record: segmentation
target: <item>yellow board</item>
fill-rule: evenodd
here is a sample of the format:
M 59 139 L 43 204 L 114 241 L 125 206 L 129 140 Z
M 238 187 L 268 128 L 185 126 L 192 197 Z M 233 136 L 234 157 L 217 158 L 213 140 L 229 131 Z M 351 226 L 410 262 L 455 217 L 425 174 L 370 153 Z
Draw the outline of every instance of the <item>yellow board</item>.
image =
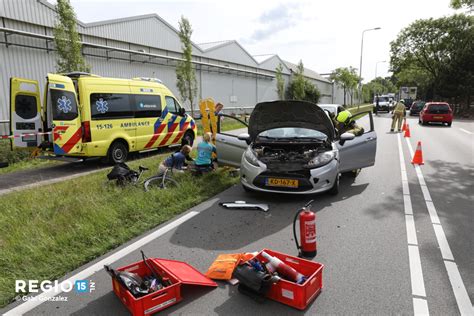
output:
M 199 104 L 201 114 L 201 118 L 203 130 L 203 134 L 206 133 L 211 132 L 212 136 L 212 141 L 214 145 L 217 131 L 217 117 L 215 114 L 215 101 L 211 98 L 206 98 L 208 99 L 201 100 Z

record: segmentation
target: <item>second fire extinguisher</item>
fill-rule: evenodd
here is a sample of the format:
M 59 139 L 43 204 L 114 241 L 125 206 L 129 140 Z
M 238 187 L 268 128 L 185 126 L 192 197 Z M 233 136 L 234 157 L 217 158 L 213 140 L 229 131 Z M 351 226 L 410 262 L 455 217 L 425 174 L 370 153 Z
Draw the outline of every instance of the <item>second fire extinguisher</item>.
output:
M 315 257 L 317 253 L 316 232 L 316 217 L 315 213 L 310 210 L 311 204 L 314 200 L 311 200 L 301 209 L 297 211 L 293 223 L 293 232 L 297 248 L 299 252 L 299 257 L 311 258 Z M 300 244 L 298 243 L 298 239 L 296 233 L 296 223 L 299 218 L 300 225 Z

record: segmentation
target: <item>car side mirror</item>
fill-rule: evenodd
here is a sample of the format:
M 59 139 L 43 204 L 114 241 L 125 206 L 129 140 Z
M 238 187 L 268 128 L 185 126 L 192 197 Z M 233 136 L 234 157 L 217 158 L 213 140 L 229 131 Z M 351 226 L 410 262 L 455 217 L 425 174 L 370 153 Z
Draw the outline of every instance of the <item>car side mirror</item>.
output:
M 351 133 L 346 133 L 348 132 L 344 133 L 340 136 L 340 140 L 339 143 L 342 147 L 346 141 L 353 140 L 355 137 L 355 135 Z
M 185 108 L 180 108 L 179 110 L 179 114 L 182 116 L 184 116 L 186 112 Z
M 250 139 L 250 135 L 247 133 L 242 133 L 237 136 L 238 139 L 241 140 L 245 141 L 248 145 L 251 143 Z

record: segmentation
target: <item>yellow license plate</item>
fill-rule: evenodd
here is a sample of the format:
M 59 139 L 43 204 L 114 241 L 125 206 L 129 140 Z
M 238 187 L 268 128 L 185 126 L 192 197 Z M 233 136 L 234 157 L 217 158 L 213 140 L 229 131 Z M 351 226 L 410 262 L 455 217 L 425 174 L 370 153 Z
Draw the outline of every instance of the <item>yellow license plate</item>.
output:
M 299 181 L 294 179 L 290 179 L 272 178 L 267 178 L 266 181 L 266 186 L 283 187 L 297 188 L 299 184 Z
M 444 117 L 440 116 L 434 116 L 434 119 L 441 119 Z

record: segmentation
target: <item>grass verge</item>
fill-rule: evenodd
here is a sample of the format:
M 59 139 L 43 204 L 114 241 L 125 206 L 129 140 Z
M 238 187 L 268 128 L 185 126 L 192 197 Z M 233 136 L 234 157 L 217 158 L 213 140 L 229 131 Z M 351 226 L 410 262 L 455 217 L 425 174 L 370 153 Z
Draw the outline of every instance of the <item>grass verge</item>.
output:
M 3 174 L 11 172 L 35 168 L 42 166 L 45 166 L 57 164 L 60 162 L 55 161 L 40 159 L 30 158 L 30 151 L 26 150 L 18 150 L 12 151 L 8 140 L 0 140 L 0 162 L 9 162 L 9 167 L 0 168 L 0 174 Z
M 221 169 L 214 173 L 199 177 L 194 177 L 189 174 L 173 175 L 180 184 L 179 188 L 152 191 L 145 193 L 142 186 L 120 188 L 106 180 L 107 170 L 71 180 L 42 187 L 9 194 L 0 197 L 2 208 L 0 215 L 0 246 L 2 254 L 0 258 L 0 306 L 6 306 L 15 296 L 15 279 L 55 280 L 97 257 L 207 199 L 236 183 L 239 179 L 230 177 L 227 172 Z M 140 164 L 151 168 L 143 176 L 142 180 L 154 174 L 160 161 L 167 157 L 169 153 L 128 163 L 135 171 Z

